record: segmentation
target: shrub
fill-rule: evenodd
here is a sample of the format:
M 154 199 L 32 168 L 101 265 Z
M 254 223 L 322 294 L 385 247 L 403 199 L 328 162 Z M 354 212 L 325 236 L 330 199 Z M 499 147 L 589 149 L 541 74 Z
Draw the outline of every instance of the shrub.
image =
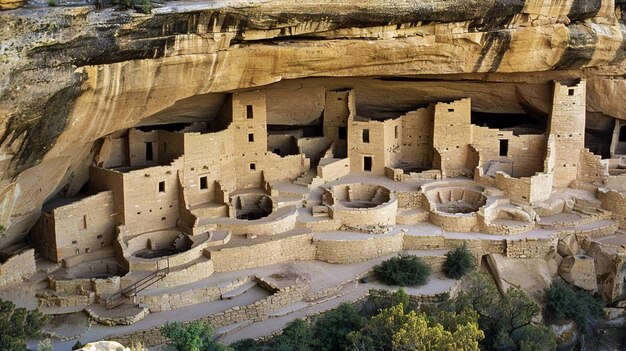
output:
M 365 318 L 361 316 L 355 306 L 352 304 L 343 303 L 336 309 L 325 313 L 319 316 L 315 321 L 313 328 L 314 335 L 317 340 L 319 348 L 316 350 L 325 351 L 335 351 L 351 349 L 351 344 L 347 337 L 350 332 L 357 331 L 365 324 Z
M 408 310 L 417 308 L 417 306 L 411 302 L 408 294 L 401 288 L 394 292 L 383 289 L 371 289 L 368 294 L 368 297 L 362 305 L 360 310 L 361 314 L 370 317 L 379 313 L 381 309 L 386 309 L 401 304 Z
M 318 349 L 316 346 L 316 341 L 312 331 L 307 322 L 301 319 L 296 319 L 288 324 L 281 334 L 274 339 L 270 349 L 278 351 L 314 351 Z
M 426 283 L 431 272 L 430 267 L 425 264 L 421 259 L 415 256 L 411 255 L 400 254 L 399 256 L 391 258 L 374 267 L 374 270 L 377 274 L 386 284 L 404 286 L 420 286 Z
M 58 4 L 57 0 L 47 0 L 47 2 L 48 6 L 54 7 L 59 5 Z
M 151 12 L 152 6 L 150 0 L 141 0 L 141 4 L 140 6 L 141 12 L 148 14 L 152 13 Z
M 169 350 L 183 351 L 197 351 L 230 350 L 231 349 L 217 342 L 213 341 L 213 330 L 211 326 L 199 321 L 195 321 L 185 325 L 177 322 L 171 323 L 167 323 L 161 327 L 161 333 L 170 340 L 167 342 Z
M 78 350 L 82 348 L 83 348 L 84 345 L 83 345 L 78 339 L 72 347 L 72 350 Z
M 603 315 L 603 303 L 595 298 L 588 292 L 574 287 L 562 281 L 556 281 L 545 291 L 547 312 L 550 316 L 555 317 L 560 320 L 568 319 L 574 321 L 581 332 L 585 334 L 589 333 L 596 320 Z
M 462 277 L 466 274 L 471 271 L 475 268 L 475 261 L 473 256 L 467 247 L 465 243 L 462 244 L 464 245 L 446 253 L 446 259 L 443 265 L 443 270 L 446 275 L 450 278 L 454 279 L 458 279 Z

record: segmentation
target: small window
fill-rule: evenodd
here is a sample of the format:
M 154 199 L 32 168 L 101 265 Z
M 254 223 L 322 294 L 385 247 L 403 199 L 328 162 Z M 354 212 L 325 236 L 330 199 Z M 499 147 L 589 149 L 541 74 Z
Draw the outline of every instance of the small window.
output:
M 101 248 L 105 246 L 105 243 L 103 242 L 101 242 L 101 246 L 100 244 Z
M 448 109 L 448 112 L 454 112 L 454 109 Z
M 342 97 L 338 97 L 337 101 L 338 100 L 339 101 L 343 101 L 343 98 Z
M 146 156 L 145 154 L 146 160 L 147 161 L 153 161 L 153 151 L 152 142 L 146 142 L 145 144 L 146 152 Z
M 574 94 L 574 89 L 568 89 L 568 96 L 573 96 Z
M 256 170 L 256 164 L 254 163 L 250 163 L 249 166 L 250 170 Z
M 253 119 L 253 106 L 251 105 L 247 105 L 246 108 L 246 118 L 249 119 Z
M 87 215 L 83 215 L 82 222 L 81 220 L 80 226 L 80 230 L 84 230 L 87 229 Z
M 248 136 L 248 142 L 254 142 L 254 135 L 253 133 L 249 133 Z
M 370 156 L 364 156 L 363 161 L 363 170 L 367 172 L 371 172 L 372 168 L 372 157 Z
M 97 235 L 97 239 L 102 239 L 103 235 Z
M 80 249 L 77 248 L 75 251 L 75 254 L 78 255 L 80 254 Z
M 158 184 L 158 191 L 161 192 L 165 192 L 165 181 L 160 181 Z
M 341 126 L 339 127 L 338 128 L 338 139 L 341 140 L 346 140 L 347 138 L 347 127 Z
M 362 140 L 364 143 L 368 143 L 370 142 L 370 138 L 369 129 L 363 129 L 362 132 Z
M 399 128 L 398 126 L 394 126 L 394 133 L 395 139 L 398 139 L 399 135 Z
M 508 156 L 508 154 L 509 140 L 505 139 L 501 139 L 500 141 L 499 139 L 499 156 L 504 156 L 504 157 Z
M 200 189 L 208 189 L 208 185 L 207 176 L 202 176 L 204 177 L 200 177 Z
M 73 240 L 72 243 L 73 244 L 77 244 L 77 240 Z
M 161 220 L 164 221 L 166 220 L 166 217 L 161 217 Z

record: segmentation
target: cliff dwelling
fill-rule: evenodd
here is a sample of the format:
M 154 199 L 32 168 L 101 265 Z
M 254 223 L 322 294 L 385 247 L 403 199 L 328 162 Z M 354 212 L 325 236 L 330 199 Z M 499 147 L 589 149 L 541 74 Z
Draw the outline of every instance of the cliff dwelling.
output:
M 394 289 L 373 278 L 373 268 L 400 253 L 419 257 L 434 273 L 426 286 L 406 289 L 414 302 L 430 303 L 442 296 L 455 296 L 464 288 L 460 280 L 445 276 L 443 266 L 448 253 L 463 246 L 502 294 L 514 286 L 541 303 L 544 291 L 557 279 L 599 298 L 623 317 L 626 295 L 626 133 L 624 1 L 599 1 L 596 7 L 569 0 L 560 5 L 501 1 L 491 9 L 474 2 L 457 11 L 444 2 L 366 2 L 364 13 L 351 0 L 339 1 L 331 17 L 315 5 L 279 1 L 241 3 L 157 2 L 143 14 L 136 2 L 126 5 L 86 1 L 60 1 L 59 6 L 18 0 L 0 0 L 0 20 L 10 33 L 0 47 L 0 77 L 8 77 L 0 88 L 0 298 L 51 316 L 43 331 L 59 350 L 71 347 L 77 341 L 117 340 L 126 345 L 138 340 L 150 348 L 167 342 L 159 328 L 167 321 L 203 321 L 215 327 L 215 338 L 229 344 L 242 339 L 263 339 L 278 333 L 295 318 L 311 318 L 347 302 L 361 301 L 374 289 Z

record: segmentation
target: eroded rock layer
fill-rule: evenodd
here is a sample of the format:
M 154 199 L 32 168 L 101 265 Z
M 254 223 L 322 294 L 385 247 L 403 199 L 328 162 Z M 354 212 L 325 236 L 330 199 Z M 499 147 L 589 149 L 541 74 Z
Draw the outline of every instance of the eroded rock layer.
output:
M 212 117 L 223 103 L 226 92 L 255 88 L 267 91 L 269 124 L 309 124 L 320 116 L 325 89 L 356 88 L 358 98 L 357 109 L 392 116 L 430 102 L 469 96 L 477 113 L 528 114 L 540 119 L 548 112 L 550 81 L 587 77 L 588 134 L 600 138 L 613 130 L 613 119 L 626 119 L 626 78 L 626 0 L 581 1 L 508 0 L 368 2 L 350 0 L 306 2 L 279 0 L 262 2 L 173 2 L 146 15 L 112 9 L 97 11 L 90 7 L 58 8 L 23 8 L 0 13 L 0 207 L 0 222 L 7 228 L 0 240 L 0 248 L 25 236 L 38 218 L 42 204 L 56 195 L 72 196 L 87 180 L 87 171 L 99 149 L 101 137 L 138 125 L 173 123 Z

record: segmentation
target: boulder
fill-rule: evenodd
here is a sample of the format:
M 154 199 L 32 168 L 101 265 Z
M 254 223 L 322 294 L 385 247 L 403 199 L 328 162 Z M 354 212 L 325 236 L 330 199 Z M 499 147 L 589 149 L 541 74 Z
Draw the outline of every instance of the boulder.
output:
M 78 351 L 130 351 L 130 349 L 125 347 L 118 342 L 110 341 L 98 341 L 96 342 L 88 343 L 82 348 Z
M 598 288 L 596 277 L 595 261 L 592 257 L 584 255 L 578 255 L 574 256 L 568 256 L 563 259 L 559 268 L 559 274 L 564 280 L 571 284 L 588 291 L 597 292 Z
M 558 241 L 557 248 L 557 253 L 564 257 L 568 256 L 572 256 L 577 255 L 580 251 L 580 245 L 579 245 L 575 234 L 571 234 Z
M 596 264 L 597 282 L 600 295 L 608 302 L 614 302 L 622 300 L 626 297 L 626 252 L 617 246 L 604 244 L 597 242 L 591 242 L 586 253 L 590 256 L 594 258 Z
M 527 293 L 535 299 L 539 301 L 543 300 L 544 290 L 549 287 L 555 274 L 553 274 L 548 261 L 540 258 L 508 258 L 500 254 L 490 254 L 486 256 L 486 261 L 489 266 L 498 287 L 502 291 L 506 291 L 511 287 L 519 288 Z

